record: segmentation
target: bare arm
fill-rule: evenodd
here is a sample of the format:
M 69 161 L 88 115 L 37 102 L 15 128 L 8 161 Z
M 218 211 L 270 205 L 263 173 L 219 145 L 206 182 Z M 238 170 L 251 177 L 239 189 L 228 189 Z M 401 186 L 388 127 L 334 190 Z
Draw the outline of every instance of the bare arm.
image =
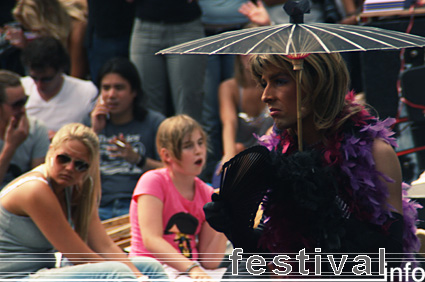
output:
M 239 93 L 239 89 L 235 79 L 231 79 L 225 81 L 220 85 L 218 94 L 219 96 L 219 109 L 220 117 L 222 125 L 222 134 L 223 148 L 224 154 L 222 160 L 222 164 L 226 162 L 236 154 L 236 133 L 238 128 L 237 111 Z
M 68 40 L 68 51 L 70 56 L 71 66 L 70 75 L 74 77 L 85 79 L 88 72 L 88 65 L 86 52 L 84 46 L 84 41 L 87 24 L 86 22 L 78 20 L 72 20 L 72 28 Z
M 140 229 L 144 244 L 147 250 L 155 255 L 158 260 L 174 268 L 180 272 L 183 272 L 194 263 L 178 251 L 163 238 L 163 223 L 162 219 L 163 209 L 163 202 L 155 196 L 147 195 L 141 195 L 138 199 L 138 217 Z M 211 279 L 203 270 L 196 266 L 190 273 L 190 277 L 194 279 Z
M 9 167 L 11 161 L 15 153 L 17 148 L 25 141 L 28 136 L 29 132 L 29 123 L 26 115 L 22 115 L 18 122 L 13 116 L 9 122 L 6 128 L 5 136 L 4 145 L 0 153 L 0 182 L 3 182 L 5 176 Z
M 139 277 L 143 275 L 131 262 L 128 258 L 126 254 L 116 245 L 108 235 L 105 230 L 101 222 L 96 207 L 93 212 L 92 219 L 90 223 L 88 238 L 88 245 L 97 253 L 104 258 L 122 262 L 128 265 L 135 275 Z
M 375 162 L 377 170 L 382 173 L 394 180 L 393 183 L 385 181 L 385 179 L 380 179 L 388 186 L 389 196 L 386 202 L 393 207 L 393 211 L 403 214 L 402 207 L 402 190 L 401 185 L 402 181 L 402 177 L 400 165 L 398 158 L 393 148 L 388 144 L 382 140 L 378 139 L 375 139 L 373 145 L 372 152 Z
M 223 259 L 227 241 L 227 237 L 222 233 L 216 231 L 207 223 L 209 222 L 204 222 L 201 231 L 199 238 L 199 242 L 198 247 L 200 257 L 200 261 L 203 261 L 202 265 L 206 268 L 214 269 L 218 267 Z
M 2 198 L 2 203 L 6 209 L 13 213 L 18 215 L 31 217 L 31 218 L 49 242 L 60 252 L 64 253 L 73 264 L 79 264 L 91 262 L 103 261 L 102 257 L 94 252 L 78 235 L 71 227 L 60 204 L 58 199 L 49 186 L 45 183 L 38 180 L 34 180 L 23 184 L 19 189 L 12 190 L 9 194 Z

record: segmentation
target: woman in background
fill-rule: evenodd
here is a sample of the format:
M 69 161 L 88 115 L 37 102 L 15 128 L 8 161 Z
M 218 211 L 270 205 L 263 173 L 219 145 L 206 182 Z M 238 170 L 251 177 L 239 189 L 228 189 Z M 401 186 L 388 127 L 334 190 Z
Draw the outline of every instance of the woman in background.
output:
M 46 157 L 46 163 L 19 177 L 6 186 L 0 194 L 0 258 L 2 262 L 0 266 L 0 278 L 51 279 L 136 279 L 136 277 L 144 277 L 140 271 L 147 274 L 152 278 L 164 278 L 161 265 L 154 260 L 137 262 L 137 267 L 127 259 L 127 255 L 110 239 L 102 225 L 97 212 L 97 205 L 100 195 L 99 164 L 99 144 L 96 134 L 89 128 L 79 123 L 72 123 L 63 127 L 55 134 Z M 68 267 L 55 268 L 55 254 L 59 250 L 73 265 Z

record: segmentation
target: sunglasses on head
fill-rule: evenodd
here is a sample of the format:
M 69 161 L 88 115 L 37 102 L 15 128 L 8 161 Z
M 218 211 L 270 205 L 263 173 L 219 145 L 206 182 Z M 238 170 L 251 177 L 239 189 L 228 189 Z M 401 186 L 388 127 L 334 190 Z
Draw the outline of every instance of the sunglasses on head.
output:
M 89 164 L 83 161 L 79 160 L 74 160 L 70 157 L 68 155 L 62 154 L 60 154 L 56 156 L 56 158 L 59 164 L 67 164 L 73 161 L 75 169 L 79 172 L 83 172 L 88 170 L 89 166 Z
M 26 103 L 28 99 L 28 96 L 25 96 L 25 97 L 11 104 L 8 104 L 14 109 L 19 109 L 25 106 Z

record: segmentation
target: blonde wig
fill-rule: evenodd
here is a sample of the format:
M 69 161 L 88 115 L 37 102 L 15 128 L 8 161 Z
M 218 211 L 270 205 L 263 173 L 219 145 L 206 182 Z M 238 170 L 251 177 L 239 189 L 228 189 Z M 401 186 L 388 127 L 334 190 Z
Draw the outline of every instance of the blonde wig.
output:
M 76 140 L 84 144 L 89 151 L 90 166 L 82 183 L 77 185 L 73 191 L 72 204 L 72 217 L 74 222 L 75 230 L 83 240 L 87 240 L 89 222 L 97 205 L 100 200 L 101 191 L 99 161 L 99 143 L 97 135 L 91 128 L 79 123 L 72 123 L 64 126 L 57 132 L 52 140 L 50 148 L 46 155 L 46 166 L 47 174 L 49 177 L 50 163 L 48 160 L 52 158 L 53 153 L 65 142 L 71 140 Z
M 161 123 L 158 129 L 156 139 L 156 143 L 159 154 L 162 148 L 166 148 L 171 154 L 174 159 L 178 161 L 181 159 L 182 148 L 184 139 L 187 135 L 192 133 L 196 130 L 199 130 L 203 138 L 207 143 L 207 138 L 206 134 L 199 123 L 187 115 L 181 114 L 166 119 Z
M 301 88 L 302 98 L 301 105 L 312 110 L 315 127 L 319 131 L 333 131 L 338 129 L 346 119 L 360 109 L 355 108 L 351 109 L 349 114 L 339 119 L 337 124 L 334 122 L 346 106 L 345 96 L 348 92 L 349 82 L 349 74 L 346 65 L 341 56 L 336 52 L 331 54 L 311 54 L 304 59 L 304 67 L 302 74 Z M 284 73 L 289 75 L 296 81 L 296 76 L 291 59 L 283 55 L 254 55 L 251 59 L 250 63 L 252 72 L 257 81 L 260 81 L 262 75 L 267 69 L 272 67 L 280 69 Z
M 68 43 L 68 39 L 71 29 L 71 19 L 69 14 L 62 4 L 57 0 L 18 0 L 13 10 L 13 14 L 16 20 L 21 23 L 23 27 L 34 32 L 40 36 L 52 36 L 61 41 L 61 42 L 67 49 Z

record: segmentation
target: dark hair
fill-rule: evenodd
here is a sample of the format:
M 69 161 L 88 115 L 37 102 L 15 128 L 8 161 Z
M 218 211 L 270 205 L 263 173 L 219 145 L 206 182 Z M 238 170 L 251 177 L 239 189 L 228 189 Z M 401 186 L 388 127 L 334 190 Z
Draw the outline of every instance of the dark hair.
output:
M 0 104 L 6 103 L 7 98 L 5 89 L 9 87 L 14 87 L 21 86 L 20 77 L 20 75 L 8 70 L 0 70 Z
M 23 50 L 22 55 L 22 61 L 25 66 L 31 69 L 43 70 L 47 68 L 51 67 L 57 71 L 62 68 L 65 73 L 69 67 L 69 56 L 67 52 L 61 42 L 53 37 L 46 36 L 37 38 L 29 42 Z
M 144 97 L 141 86 L 141 83 L 138 71 L 133 63 L 127 59 L 122 57 L 117 57 L 111 59 L 104 64 L 101 68 L 99 72 L 96 80 L 96 84 L 100 92 L 101 90 L 101 82 L 104 76 L 108 74 L 114 73 L 119 75 L 128 81 L 132 89 L 136 92 L 136 96 L 133 102 L 133 115 L 136 120 L 143 121 L 146 116 L 147 111 L 143 104 Z

